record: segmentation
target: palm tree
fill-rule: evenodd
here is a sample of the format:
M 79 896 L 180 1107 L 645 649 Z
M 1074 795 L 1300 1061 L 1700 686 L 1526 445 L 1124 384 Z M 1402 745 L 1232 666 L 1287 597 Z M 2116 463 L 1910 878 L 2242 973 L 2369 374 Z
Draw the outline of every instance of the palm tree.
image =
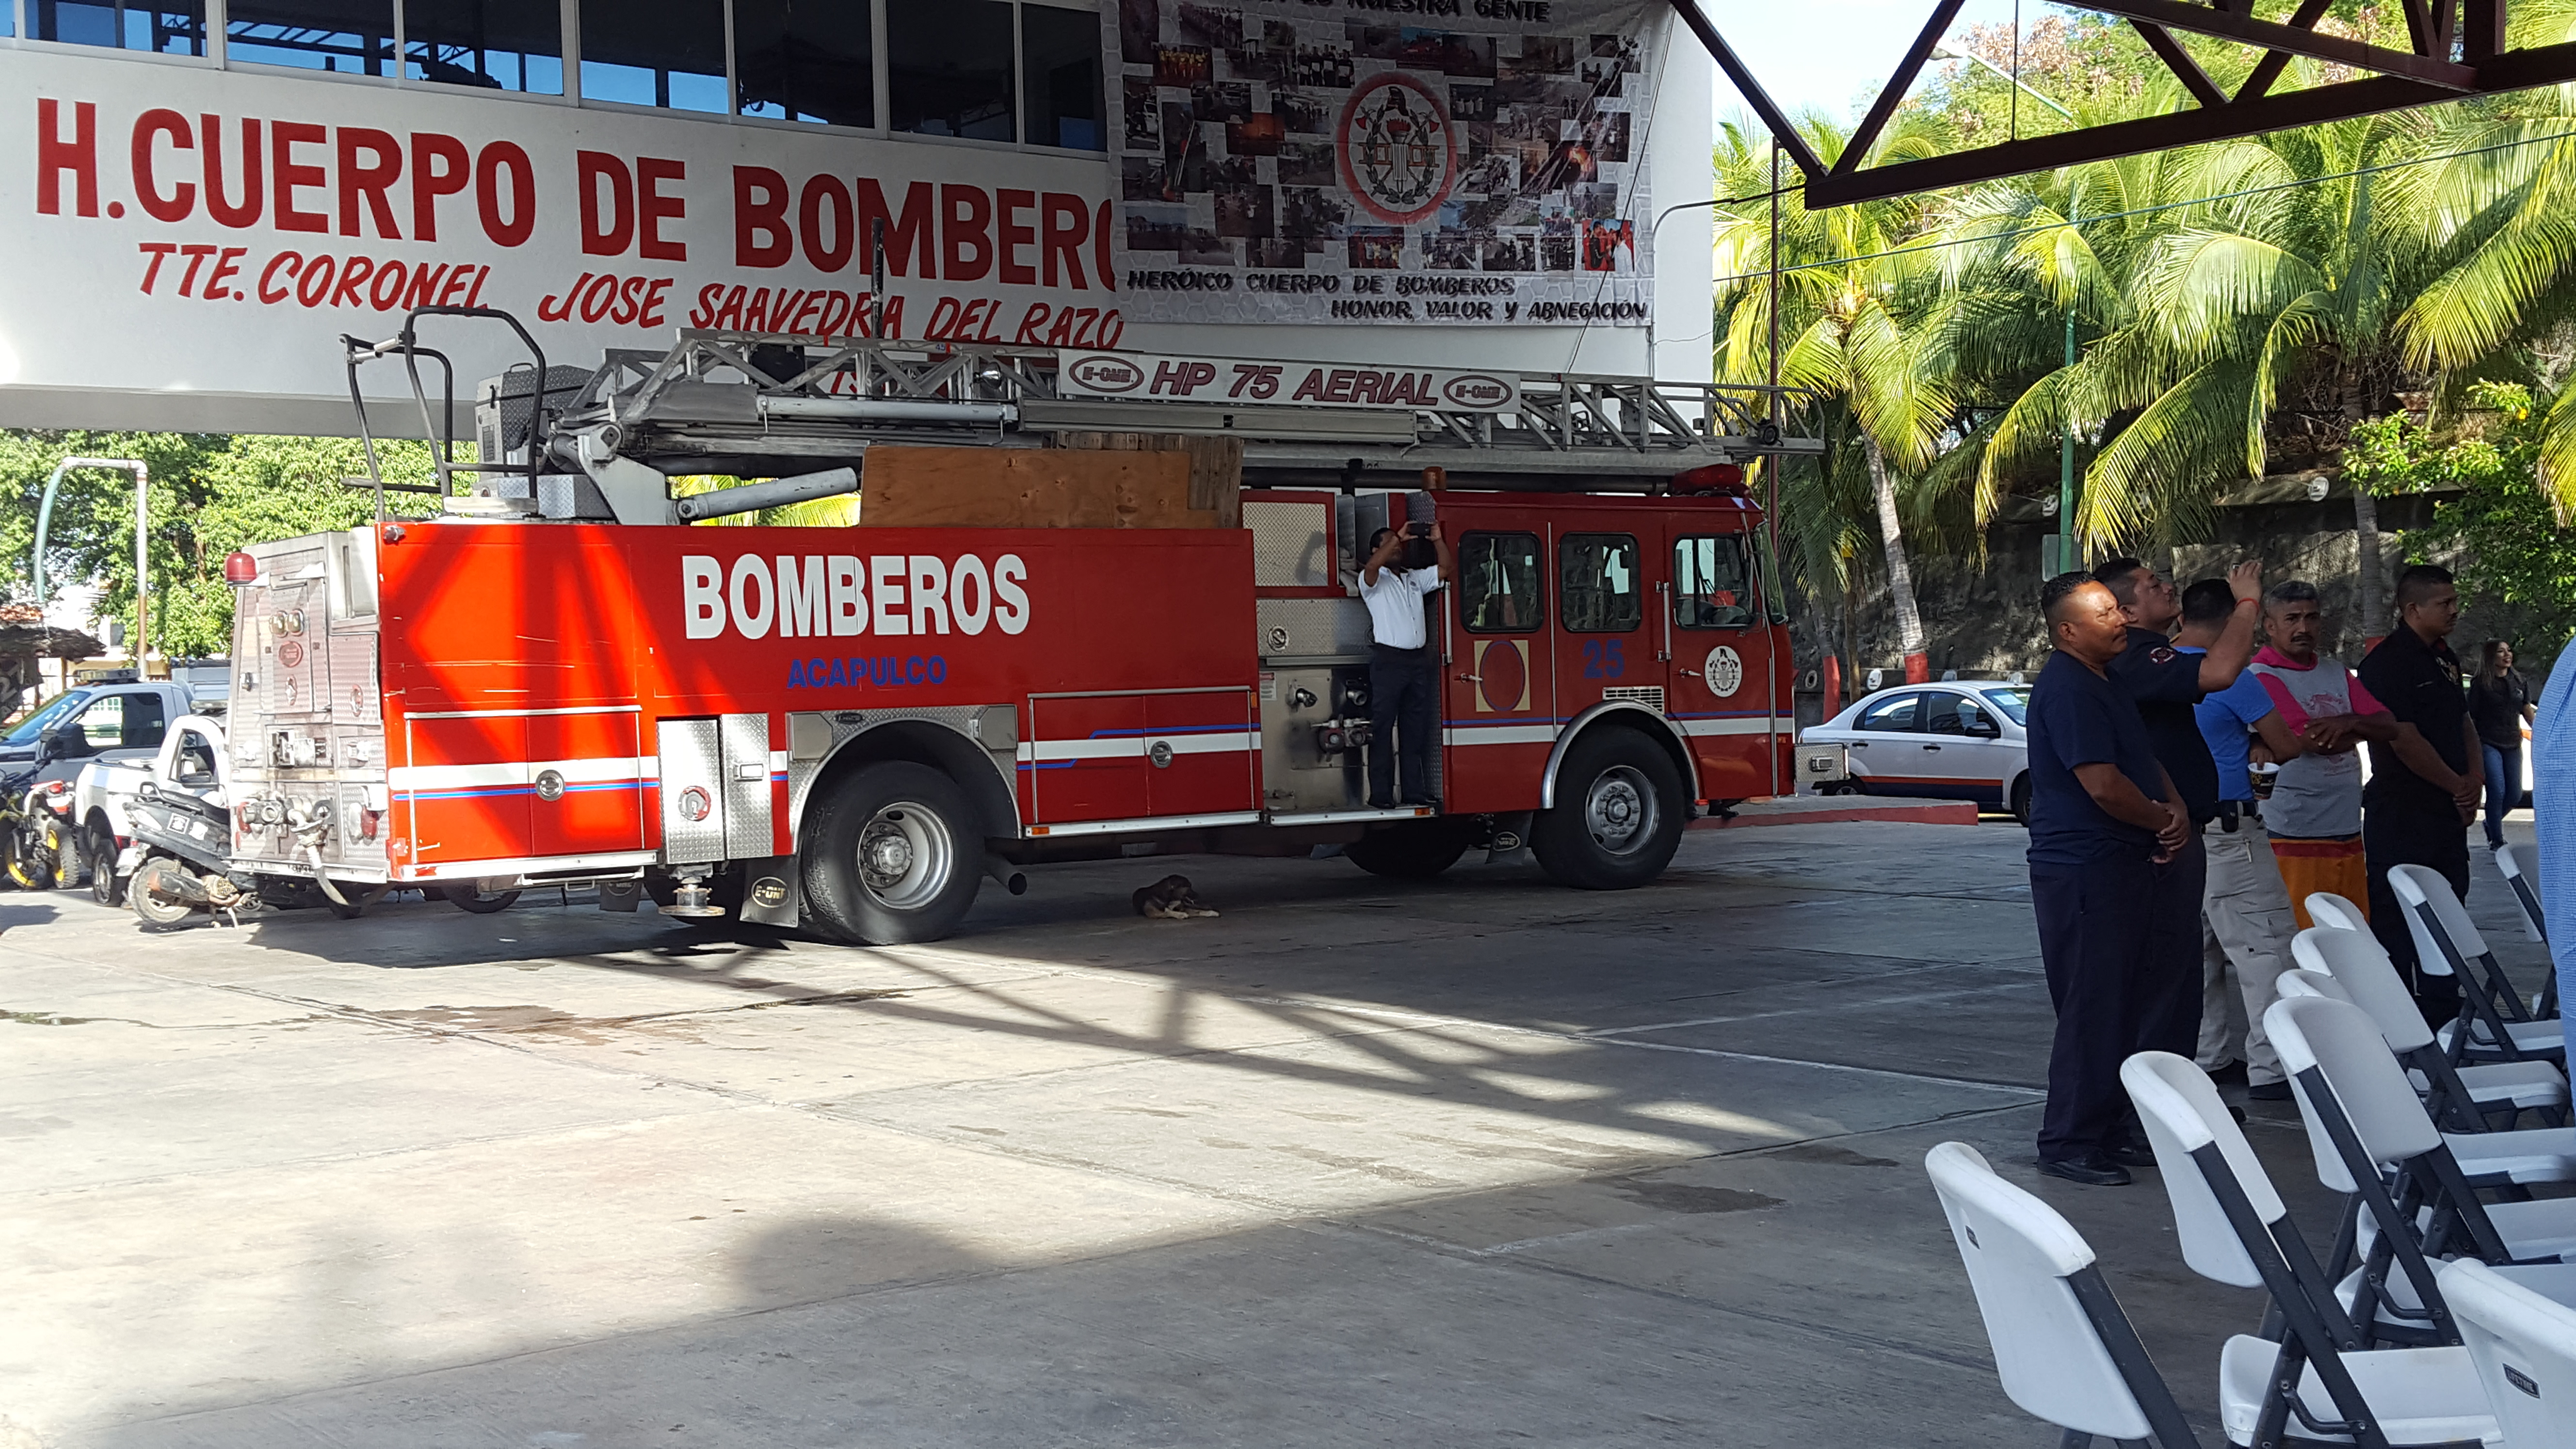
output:
M 2265 137 L 2086 166 L 1971 196 L 1945 223 L 1954 234 L 1992 234 L 1991 245 L 1952 266 L 2018 274 L 2036 301 L 2079 308 L 2094 336 L 2080 360 L 2035 380 L 1997 423 L 1978 491 L 1989 513 L 2014 474 L 2032 472 L 2069 426 L 2093 446 L 2071 532 L 2096 549 L 2140 542 L 2194 521 L 2223 483 L 2261 475 L 2282 447 L 2323 458 L 2399 384 L 2393 322 L 2406 297 L 2430 272 L 2426 250 L 2388 220 L 2387 174 L 2345 174 L 2416 150 L 2428 123 L 2418 116 L 2364 118 Z M 2078 230 L 2068 216 L 2104 216 L 2148 206 L 2165 208 Z M 2041 232 L 2007 237 L 1998 234 L 2035 225 Z
M 1899 501 L 1900 475 L 1919 475 L 1932 464 L 1951 425 L 1952 403 L 1923 322 L 1937 306 L 1920 259 L 1879 255 L 1897 249 L 1914 230 L 1915 202 L 1888 200 L 1810 213 L 1793 192 L 1778 198 L 1780 383 L 1812 389 L 1847 414 L 1865 472 L 1907 679 L 1916 683 L 1929 677 L 1926 641 L 1906 550 Z M 1763 382 L 1771 378 L 1772 292 L 1766 273 L 1772 264 L 1773 204 L 1768 199 L 1751 207 L 1721 208 L 1715 214 L 1718 332 L 1715 372 L 1720 382 Z M 1768 189 L 1771 151 L 1741 123 L 1728 123 L 1717 157 L 1720 188 L 1739 193 Z M 1846 528 L 1812 517 L 1798 529 L 1847 585 Z M 1819 155 L 1830 161 L 1842 150 L 1846 135 L 1826 121 L 1810 118 L 1801 127 Z M 1882 148 L 1882 157 L 1929 149 L 1928 138 L 1899 129 Z M 1829 465 L 1806 501 L 1818 503 L 1834 493 Z

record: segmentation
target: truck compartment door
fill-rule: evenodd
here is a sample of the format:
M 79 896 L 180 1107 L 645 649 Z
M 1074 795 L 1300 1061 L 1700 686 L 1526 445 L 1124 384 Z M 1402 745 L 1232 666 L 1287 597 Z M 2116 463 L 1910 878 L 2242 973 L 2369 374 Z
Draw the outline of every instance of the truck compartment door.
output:
M 1256 809 L 1259 801 L 1259 740 L 1250 690 L 1239 687 L 1152 693 L 1144 696 L 1144 731 L 1140 741 L 1147 762 L 1146 812 L 1161 817 L 1237 812 Z
M 533 791 L 527 779 L 528 717 L 514 714 L 465 715 L 413 715 L 406 720 L 409 765 L 393 772 L 394 804 L 412 845 L 411 862 L 420 865 L 524 858 L 533 853 L 531 836 Z
M 1145 745 L 1146 697 L 1138 694 L 1051 694 L 1030 696 L 1030 728 L 1018 761 L 1027 820 L 1043 823 L 1130 819 L 1150 815 L 1148 777 L 1153 771 Z
M 572 856 L 636 851 L 644 844 L 643 796 L 637 754 L 639 715 L 630 710 L 535 715 L 527 719 L 535 853 L 542 856 Z
M 784 768 L 770 750 L 770 716 L 764 713 L 738 713 L 719 716 L 658 721 L 657 733 L 662 856 L 670 864 L 698 864 L 730 859 L 757 859 L 781 853 L 773 834 L 784 789 Z

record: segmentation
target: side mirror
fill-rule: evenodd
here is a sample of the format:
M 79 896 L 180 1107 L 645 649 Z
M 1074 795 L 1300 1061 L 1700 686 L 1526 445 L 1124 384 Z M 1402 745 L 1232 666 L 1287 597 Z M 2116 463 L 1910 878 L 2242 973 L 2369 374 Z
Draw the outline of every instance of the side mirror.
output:
M 50 761 L 71 754 L 70 737 L 73 731 L 69 728 L 53 728 L 45 731 L 40 738 L 38 750 L 39 761 Z
M 2001 735 L 2000 724 L 1994 720 L 1983 718 L 1967 722 L 1964 732 L 1971 737 L 1990 739 L 1999 739 Z

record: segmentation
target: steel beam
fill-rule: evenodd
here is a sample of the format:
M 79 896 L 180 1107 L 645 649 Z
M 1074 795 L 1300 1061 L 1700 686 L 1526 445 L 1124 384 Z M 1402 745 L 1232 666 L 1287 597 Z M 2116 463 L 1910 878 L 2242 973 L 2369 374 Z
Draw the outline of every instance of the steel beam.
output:
M 2480 89 L 2477 70 L 2472 66 L 2282 24 L 2179 0 L 2081 0 L 2083 8 L 2252 44 L 2384 74 L 2404 77 L 2463 92 Z
M 2458 99 L 2449 88 L 2400 77 L 2382 75 L 2303 90 L 2031 138 L 1811 180 L 1804 193 L 1809 207 L 1824 208 L 1967 184 L 2188 145 L 2294 128 Z M 2499 93 L 2576 81 L 2576 42 L 2506 52 L 2478 67 L 2479 93 Z

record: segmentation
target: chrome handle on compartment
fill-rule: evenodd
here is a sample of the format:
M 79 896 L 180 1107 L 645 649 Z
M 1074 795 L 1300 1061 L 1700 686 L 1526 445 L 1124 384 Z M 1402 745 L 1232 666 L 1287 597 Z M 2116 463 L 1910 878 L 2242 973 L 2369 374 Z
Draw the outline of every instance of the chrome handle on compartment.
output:
M 1159 740 L 1153 742 L 1148 751 L 1149 758 L 1154 767 L 1160 769 L 1170 767 L 1175 752 L 1169 741 Z

